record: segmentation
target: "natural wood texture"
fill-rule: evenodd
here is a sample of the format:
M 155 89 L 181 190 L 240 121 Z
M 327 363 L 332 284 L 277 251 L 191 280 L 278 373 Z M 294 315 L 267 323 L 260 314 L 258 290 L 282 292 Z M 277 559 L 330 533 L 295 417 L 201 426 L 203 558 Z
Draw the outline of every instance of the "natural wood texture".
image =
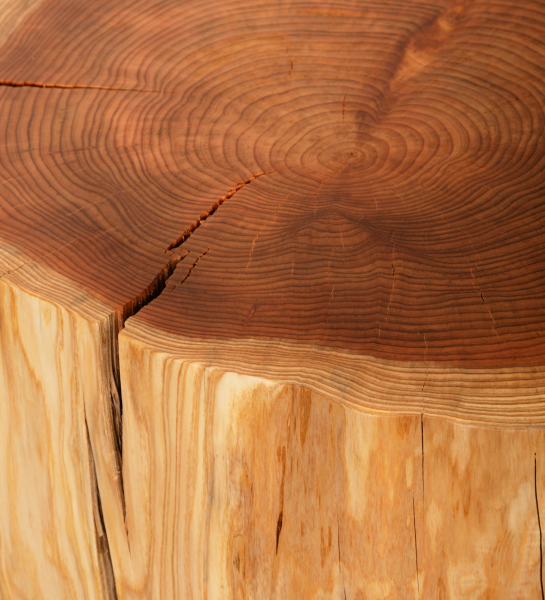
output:
M 16 284 L 0 282 L 2 309 L 2 361 L 9 380 L 1 383 L 11 394 L 2 422 L 12 427 L 2 433 L 2 454 L 17 452 L 18 456 L 2 456 L 3 464 L 11 465 L 2 489 L 2 525 L 2 594 L 8 598 L 112 597 L 108 583 L 109 564 L 92 551 L 109 549 L 116 578 L 116 593 L 119 598 L 174 598 L 303 597 L 428 598 L 439 590 L 446 598 L 525 598 L 540 595 L 539 502 L 545 495 L 545 474 L 536 459 L 545 452 L 543 430 L 522 431 L 479 428 L 421 416 L 376 416 L 353 409 L 301 387 L 230 373 L 153 349 L 125 334 L 121 338 L 121 368 L 124 397 L 124 454 L 123 473 L 126 525 L 112 451 L 114 445 L 109 397 L 99 378 L 107 362 L 96 345 L 109 319 L 93 301 L 87 303 L 87 320 L 18 290 Z M 50 411 L 52 426 L 59 427 L 59 415 L 65 415 L 67 434 L 49 435 L 42 418 Z M 90 488 L 95 460 L 99 471 L 100 511 Z M 84 553 L 90 551 L 91 574 L 81 573 L 86 560 L 74 552 L 75 540 Z M 60 468 L 59 483 L 35 452 L 47 454 L 51 465 Z M 54 387 L 71 383 L 77 387 L 60 394 Z M 108 531 L 108 546 L 98 539 L 102 526 Z M 24 532 L 19 525 L 23 514 L 32 522 Z M 36 503 L 36 493 L 42 486 L 47 497 Z M 50 525 L 42 537 L 36 533 L 44 521 Z M 73 407 L 80 409 L 71 424 L 67 422 Z M 16 371 L 23 365 L 32 370 L 22 375 Z M 75 506 L 83 513 L 66 518 Z M 60 407 L 55 404 L 64 397 L 72 400 Z M 19 431 L 32 425 L 35 434 Z M 72 525 L 85 531 L 78 534 L 68 528 Z M 27 558 L 46 559 L 44 566 Z M 96 440 L 91 454 L 88 438 Z M 39 350 L 34 338 L 41 331 Z
M 118 587 L 124 597 L 197 598 L 434 598 L 438 592 L 445 598 L 513 598 L 540 597 L 540 540 L 537 497 L 544 498 L 545 474 L 541 464 L 536 472 L 534 456 L 544 456 L 544 431 L 521 431 L 474 428 L 435 418 L 374 416 L 348 408 L 304 388 L 231 373 L 152 350 L 124 335 L 120 346 L 125 406 L 125 452 L 132 458 L 123 463 L 131 562 L 119 565 Z
M 408 598 L 543 598 L 540 505 L 544 502 L 545 348 L 545 232 L 544 173 L 545 11 L 542 2 L 503 0 L 314 1 L 265 3 L 129 0 L 74 3 L 63 0 L 0 0 L 0 593 L 2 600 L 25 598 Z
M 544 421 L 543 391 L 545 383 L 545 374 L 542 368 L 532 367 L 519 368 L 471 369 L 444 366 L 433 362 L 405 363 L 386 361 L 363 355 L 345 353 L 314 345 L 267 342 L 253 339 L 224 341 L 220 344 L 205 339 L 183 338 L 166 333 L 157 338 L 157 330 L 138 318 L 129 320 L 121 335 L 143 343 L 148 347 L 190 360 L 221 366 L 225 370 L 289 382 L 307 387 L 343 403 L 374 412 L 442 416 L 473 424 L 516 427 L 542 426 Z
M 138 316 L 155 327 L 184 337 L 277 339 L 333 347 L 383 359 L 470 367 L 542 366 L 543 344 L 543 66 L 540 39 L 545 17 L 541 3 L 482 2 L 468 3 L 295 4 L 197 3 L 91 3 L 77 7 L 57 1 L 41 3 L 4 43 L 0 67 L 2 81 L 53 86 L 45 88 L 1 86 L 2 117 L 0 126 L 6 149 L 2 162 L 2 237 L 80 284 L 114 308 L 130 303 L 165 266 L 164 250 L 220 198 L 255 174 L 279 169 L 244 186 L 180 247 L 186 257 L 179 278 L 203 251 L 210 249 L 189 279 Z
M 95 461 L 90 447 L 87 414 L 100 404 L 110 410 L 109 385 L 106 399 L 101 393 L 101 350 L 99 346 L 98 324 L 85 319 L 74 312 L 44 301 L 12 284 L 0 280 L 0 389 L 2 393 L 0 407 L 0 598 L 109 598 L 114 585 L 109 550 L 96 488 Z M 84 296 L 79 299 L 79 306 L 88 313 L 101 310 L 97 302 Z M 40 281 L 40 273 L 35 269 L 34 283 Z

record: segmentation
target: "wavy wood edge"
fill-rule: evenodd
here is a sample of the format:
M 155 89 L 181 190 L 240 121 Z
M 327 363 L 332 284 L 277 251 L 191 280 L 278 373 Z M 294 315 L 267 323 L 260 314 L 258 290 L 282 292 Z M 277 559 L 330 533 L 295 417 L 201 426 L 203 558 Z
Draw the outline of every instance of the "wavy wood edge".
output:
M 9 153 L 5 182 L 25 173 L 39 175 L 27 199 L 28 225 L 20 233 L 12 223 L 18 223 L 22 187 L 17 187 L 8 196 L 14 220 L 4 226 L 22 248 L 34 250 L 34 260 L 9 245 L 0 245 L 0 298 L 2 298 L 0 398 L 0 464 L 8 464 L 0 496 L 0 597 L 173 598 L 186 584 L 187 598 L 248 595 L 265 581 L 272 585 L 259 591 L 376 599 L 391 596 L 426 597 L 427 590 L 445 597 L 544 597 L 540 499 L 544 496 L 544 368 L 539 354 L 540 140 L 528 140 L 533 118 L 542 118 L 538 27 L 525 40 L 524 29 L 542 16 L 536 2 L 529 16 L 510 3 L 478 6 L 457 45 L 448 41 L 469 3 L 415 5 L 385 62 L 354 60 L 354 78 L 342 74 L 344 60 L 353 60 L 344 50 L 328 59 L 324 98 L 333 105 L 336 119 L 320 121 L 328 132 L 396 133 L 396 120 L 442 115 L 452 100 L 455 117 L 446 139 L 451 159 L 438 156 L 431 169 L 415 170 L 406 198 L 419 198 L 417 213 L 429 214 L 436 242 L 447 238 L 466 266 L 451 272 L 451 284 L 463 281 L 473 300 L 462 305 L 473 309 L 484 343 L 502 356 L 499 334 L 510 332 L 512 349 L 531 343 L 536 367 L 464 369 L 427 361 L 433 346 L 423 333 L 417 345 L 424 360 L 400 363 L 315 345 L 263 340 L 226 341 L 171 336 L 131 315 L 162 292 L 180 257 L 173 257 L 160 271 L 154 243 L 164 234 L 172 247 L 184 241 L 223 202 L 262 171 L 292 161 L 298 168 L 300 152 L 291 153 L 290 123 L 270 112 L 270 125 L 281 123 L 288 145 L 281 145 L 272 165 L 249 167 L 256 161 L 245 152 L 238 164 L 221 175 L 231 182 L 186 220 L 188 210 L 168 219 L 174 237 L 159 223 L 145 252 L 132 254 L 132 274 L 120 286 L 133 285 L 127 293 L 118 290 L 117 305 L 105 304 L 92 295 L 99 292 L 93 278 L 80 271 L 79 284 L 72 284 L 78 253 L 59 251 L 69 247 L 72 226 L 63 219 L 95 205 L 88 201 L 109 187 L 103 187 L 104 171 L 73 179 L 73 168 L 51 169 L 51 163 L 33 152 L 29 163 Z M 48 59 L 49 39 L 69 44 L 62 47 L 69 56 L 93 20 L 94 6 L 73 32 L 57 17 L 67 10 L 48 3 L 28 27 L 39 32 L 39 21 L 50 10 L 53 29 L 42 47 L 25 31 L 10 59 L 3 61 L 6 103 L 22 108 L 15 130 L 5 127 L 24 148 L 41 97 L 43 116 L 61 97 L 64 108 L 86 105 L 81 115 L 94 113 L 95 97 L 81 93 L 84 89 L 115 94 L 161 91 L 166 78 L 160 67 L 182 74 L 190 85 L 201 83 L 196 70 L 210 65 L 211 86 L 193 106 L 204 120 L 196 140 L 205 140 L 215 127 L 215 117 L 233 101 L 232 92 L 247 82 L 256 107 L 266 96 L 254 95 L 256 77 L 218 50 L 229 43 L 230 28 L 222 21 L 233 16 L 248 27 L 244 5 L 233 15 L 227 3 L 214 15 L 203 5 L 168 13 L 149 30 L 162 46 L 163 40 L 192 40 L 187 28 L 175 31 L 167 23 L 203 28 L 216 46 L 213 55 L 199 54 L 196 64 L 173 42 L 167 62 L 162 51 L 146 55 L 146 76 L 159 74 L 161 89 L 119 86 L 130 73 L 116 70 L 118 10 L 98 30 L 107 59 L 80 81 L 78 67 L 65 69 L 61 61 L 60 80 Z M 425 148 L 434 155 L 444 143 L 412 146 L 412 134 L 386 152 L 377 139 L 337 149 L 308 136 L 301 147 L 316 150 L 318 159 L 307 164 L 324 166 L 300 185 L 303 200 L 311 189 L 315 218 L 337 193 L 327 184 L 369 151 L 416 168 L 414 153 Z M 369 229 L 382 236 L 386 321 L 398 304 L 395 295 L 412 279 L 392 241 L 406 215 L 376 220 Z M 493 216 L 492 192 L 500 191 L 503 217 L 465 232 L 465 221 L 454 211 L 452 223 L 462 223 L 459 235 L 437 224 L 437 205 L 461 193 L 468 201 L 484 192 L 483 217 Z M 194 276 L 183 289 L 194 303 L 184 315 L 209 327 L 189 330 L 216 335 L 219 307 L 231 325 L 234 302 L 224 307 L 222 291 L 212 277 L 198 296 Z M 239 40 L 250 49 L 248 64 L 267 79 L 267 64 L 253 47 L 275 55 L 271 34 L 299 34 L 289 20 L 277 23 L 274 32 L 257 24 L 260 37 L 248 45 L 248 31 L 239 28 Z M 280 49 L 279 78 L 268 82 L 284 90 L 309 74 L 318 54 Z M 520 275 L 506 256 L 526 257 L 526 248 L 533 250 L 519 287 L 532 284 L 527 297 L 513 303 L 516 325 L 493 284 Z M 522 134 L 514 145 L 492 135 L 494 151 L 486 157 L 460 152 L 464 144 L 449 144 L 449 136 L 496 132 L 504 127 Z M 0 44 L 39 3 L 1 0 Z M 247 241 L 239 250 L 246 269 L 260 260 L 255 244 L 264 227 L 243 210 L 231 219 L 248 224 Z M 104 245 L 101 284 L 109 284 L 128 265 L 112 248 L 128 249 L 130 245 Z M 483 275 L 475 276 L 471 252 L 466 252 L 464 234 L 472 245 L 482 231 L 486 239 L 497 226 L 505 236 L 490 235 L 493 245 L 482 256 Z M 98 113 L 98 120 L 114 131 L 131 110 L 145 111 L 121 102 L 113 112 Z M 52 190 L 73 204 L 69 213 L 49 209 L 42 217 L 33 200 L 53 199 Z M 10 534 L 24 519 L 17 509 L 21 502 L 33 516 L 17 547 L 17 562 L 11 546 Z M 470 61 L 475 31 L 479 42 L 497 32 L 502 43 Z M 382 163 L 359 182 L 356 177 L 344 190 L 359 189 L 361 181 L 390 184 Z M 302 11 L 312 17 L 364 16 L 356 11 L 310 9 Z M 165 158 L 166 174 L 179 164 L 170 154 L 148 145 L 143 155 Z M 135 58 L 144 28 L 125 38 L 126 59 Z M 93 232 L 101 232 L 102 216 L 119 218 L 115 201 L 108 212 L 90 214 Z M 203 163 L 193 162 L 189 178 L 175 181 L 173 199 L 202 169 Z M 133 3 L 119 19 L 142 24 L 144 11 Z M 440 169 L 457 168 L 452 189 L 431 174 Z M 205 196 L 218 185 L 215 167 L 199 182 Z M 501 89 L 502 81 L 518 82 L 505 96 L 481 85 L 480 78 Z M 388 105 L 408 89 L 409 106 L 392 112 Z M 397 7 L 386 7 L 386 34 L 395 29 Z M 263 5 L 262 25 L 276 22 L 275 6 Z M 183 555 L 185 581 L 180 580 L 170 558 Z M 118 327 L 128 317 L 127 329 L 120 336 L 122 367 L 118 366 Z M 216 111 L 206 111 L 210 92 L 222 99 Z M 71 185 L 90 184 L 88 198 L 79 197 Z M 133 148 L 134 135 L 120 139 L 117 148 Z M 514 198 L 519 219 L 513 228 L 509 206 Z M 55 253 L 52 270 L 35 262 Z M 373 81 L 368 98 L 356 80 Z M 476 77 L 473 85 L 463 77 L 464 63 Z M 123 379 L 125 412 L 122 420 L 119 375 Z M 53 488 L 49 505 L 36 490 Z M 76 138 L 104 141 L 76 128 Z M 39 176 L 50 172 L 56 185 L 44 185 Z M 187 524 L 195 489 L 200 500 Z M 197 247 L 206 237 L 204 228 L 191 241 Z M 245 174 L 238 186 L 230 178 L 238 169 Z M 302 174 L 297 167 L 286 180 L 288 186 Z M 288 449 L 294 468 L 285 480 Z M 321 297 L 329 307 L 335 285 Z M 460 86 L 458 95 L 442 94 L 449 86 Z M 114 164 L 119 171 L 132 163 L 120 158 Z M 249 535 L 241 535 L 241 522 L 250 522 Z M 483 171 L 483 177 L 464 175 L 468 169 Z M 216 89 L 215 75 L 230 82 Z M 379 48 L 361 46 L 361 57 Z M 305 323 L 298 335 L 315 334 Z M 77 234 L 73 241 L 83 242 L 96 239 Z M 183 129 L 188 112 L 176 114 Z M 148 202 L 144 187 L 140 199 L 142 209 Z M 422 240 L 413 239 L 413 250 L 422 249 Z M 333 20 L 317 27 L 333 31 Z M 348 312 L 348 328 L 359 318 Z M 510 12 L 512 29 L 502 27 Z M 522 184 L 513 197 L 508 186 Z M 246 198 L 252 210 L 257 196 Z M 313 49 L 311 36 L 302 45 Z M 252 141 L 245 133 L 236 142 Z
M 4 314 L 15 316 L 10 325 L 25 328 L 24 342 L 29 348 L 38 334 L 43 336 L 41 351 L 45 361 L 75 359 L 58 380 L 78 395 L 79 416 L 73 424 L 87 442 L 79 458 L 87 492 L 73 504 L 84 523 L 95 524 L 97 541 L 90 545 L 95 574 L 73 579 L 95 598 L 150 598 L 159 589 L 161 598 L 237 597 L 237 589 L 249 591 L 256 581 L 268 581 L 276 592 L 305 589 L 309 598 L 322 589 L 334 594 L 357 593 L 363 584 L 371 598 L 394 592 L 421 598 L 440 585 L 453 592 L 527 593 L 540 590 L 539 505 L 545 476 L 538 464 L 544 441 L 542 428 L 534 423 L 509 421 L 479 423 L 445 414 L 433 415 L 408 400 L 405 414 L 384 407 L 389 393 L 393 398 L 402 378 L 410 380 L 415 399 L 427 365 L 398 366 L 308 347 L 228 343 L 221 349 L 209 341 L 169 339 L 131 317 L 120 335 L 120 360 L 124 407 L 123 464 L 119 462 L 111 392 L 111 338 L 115 331 L 115 311 L 87 296 L 66 280 L 31 262 L 0 279 L 0 296 L 12 298 Z M 279 497 L 283 468 L 281 443 L 301 462 L 301 472 L 290 471 L 283 496 Z M 34 593 L 34 597 L 74 598 L 73 583 Z M 20 582 L 4 561 L 4 597 L 18 598 L 12 584 Z M 53 475 L 23 460 L 20 474 L 32 489 L 34 469 L 54 481 Z M 495 579 L 495 557 L 501 549 L 503 571 L 511 573 L 505 585 Z M 47 301 L 28 288 L 41 278 L 50 285 Z M 252 534 L 241 538 L 238 533 L 240 519 L 256 520 Z M 462 372 L 458 389 L 470 388 L 479 374 Z M 180 577 L 163 566 L 175 555 L 183 564 Z M 505 394 L 507 408 L 517 391 L 515 371 L 504 375 L 512 384 L 511 394 Z M 58 487 L 52 508 L 57 511 L 70 499 Z M 372 392 L 383 401 L 382 408 L 370 407 L 363 397 Z M 31 396 L 21 393 L 17 398 L 30 423 L 33 409 L 20 400 Z M 301 385 L 313 379 L 315 387 L 331 391 L 330 397 Z M 324 367 L 340 372 L 338 380 L 326 381 Z M 3 351 L 4 373 L 17 360 Z M 293 351 L 308 369 L 296 374 Z M 241 361 L 267 375 L 255 376 L 239 365 Z M 484 517 L 482 507 L 492 501 L 494 518 Z M 343 466 L 339 481 L 329 481 L 340 460 Z M 11 369 L 19 387 L 30 377 Z M 304 521 L 308 539 L 300 538 L 297 519 Z M 33 555 L 47 562 L 48 550 L 36 548 Z M 67 542 L 61 562 L 72 556 L 72 544 Z M 250 575 L 241 578 L 235 557 Z M 305 517 L 319 510 L 319 524 Z M 314 505 L 315 493 L 323 498 L 322 509 Z M 366 512 L 355 500 L 365 496 Z M 310 571 L 301 566 L 312 554 Z M 216 587 L 205 583 L 212 572 Z M 377 388 L 381 377 L 391 386 Z M 60 335 L 58 320 L 68 324 Z M 228 506 L 213 498 L 230 498 Z M 363 538 L 373 540 L 372 546 L 362 545 Z M 59 306 L 60 297 L 73 308 Z M 38 568 L 33 578 L 46 577 Z M 239 469 L 253 473 L 251 481 Z M 505 550 L 504 532 L 511 540 Z M 60 510 L 57 523 L 67 518 Z M 107 548 L 100 541 L 106 532 Z
M 441 417 L 479 426 L 502 427 L 545 427 L 545 367 L 526 367 L 483 369 L 470 369 L 419 362 L 403 364 L 345 352 L 333 348 L 264 340 L 214 340 L 183 338 L 158 330 L 136 316 L 128 319 L 120 335 L 127 336 L 150 348 L 178 357 L 216 366 L 235 373 L 246 374 L 304 387 L 360 410 L 382 414 L 418 414 Z M 3 275 L 0 279 L 9 282 L 47 301 L 63 307 L 91 321 L 115 319 L 115 311 L 63 276 L 34 261 L 28 260 L 22 252 L 7 244 L 2 244 Z
M 465 369 L 418 362 L 407 364 L 390 362 L 322 347 L 263 340 L 225 341 L 185 338 L 158 331 L 136 317 L 128 320 L 121 336 L 130 338 L 140 344 L 171 356 L 215 366 L 231 372 L 250 375 L 285 383 L 301 386 L 359 410 L 379 414 L 394 414 L 434 416 L 459 421 L 469 425 L 506 428 L 531 427 L 541 428 L 545 426 L 545 369 L 537 367 L 482 369 Z
M 492 598 L 539 597 L 542 584 L 541 517 L 544 477 L 541 461 L 545 441 L 544 430 L 473 427 L 441 417 L 365 413 L 304 388 L 240 374 L 151 349 L 127 335 L 121 335 L 120 348 L 127 431 L 125 453 L 132 458 L 123 464 L 131 563 L 121 563 L 120 587 L 130 597 L 235 599 L 240 597 L 273 598 L 435 598 Z
M 418 414 L 446 418 L 477 426 L 516 428 L 545 426 L 545 367 L 526 367 L 483 369 L 462 368 L 422 362 L 397 363 L 320 346 L 261 340 L 222 340 L 186 338 L 160 331 L 136 316 L 127 320 L 120 336 L 129 336 L 137 342 L 152 349 L 178 357 L 219 367 L 227 371 L 261 377 L 275 381 L 302 386 L 359 410 L 380 414 Z M 108 306 L 65 277 L 27 257 L 19 250 L 5 242 L 0 245 L 0 268 L 3 273 L 0 280 L 12 283 L 29 293 L 67 309 L 88 320 L 97 322 L 115 318 L 116 309 Z

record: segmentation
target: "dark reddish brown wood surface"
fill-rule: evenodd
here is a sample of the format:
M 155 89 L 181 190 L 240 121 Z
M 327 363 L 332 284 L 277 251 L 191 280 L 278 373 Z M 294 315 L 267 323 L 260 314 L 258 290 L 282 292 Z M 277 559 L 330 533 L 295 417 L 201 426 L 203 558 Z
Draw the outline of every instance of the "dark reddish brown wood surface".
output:
M 0 239 L 47 265 L 127 316 L 135 311 L 134 298 L 157 293 L 181 256 L 164 292 L 139 312 L 137 318 L 163 332 L 194 338 L 280 340 L 336 348 L 390 360 L 484 367 L 543 365 L 545 352 L 545 145 L 544 141 L 545 11 L 544 3 L 484 0 L 473 2 L 133 2 L 73 2 L 49 0 L 37 5 L 2 42 L 0 73 Z M 165 252 L 187 230 L 192 234 L 177 247 Z

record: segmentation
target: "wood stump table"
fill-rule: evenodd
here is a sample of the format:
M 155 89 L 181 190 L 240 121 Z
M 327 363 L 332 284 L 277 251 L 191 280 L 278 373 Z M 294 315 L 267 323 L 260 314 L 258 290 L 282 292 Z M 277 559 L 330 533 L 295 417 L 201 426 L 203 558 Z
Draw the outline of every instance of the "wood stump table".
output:
M 543 525 L 545 500 L 545 4 L 537 0 L 281 0 L 269 2 L 173 0 L 0 0 L 0 599 L 128 599 L 236 600 L 543 599 Z

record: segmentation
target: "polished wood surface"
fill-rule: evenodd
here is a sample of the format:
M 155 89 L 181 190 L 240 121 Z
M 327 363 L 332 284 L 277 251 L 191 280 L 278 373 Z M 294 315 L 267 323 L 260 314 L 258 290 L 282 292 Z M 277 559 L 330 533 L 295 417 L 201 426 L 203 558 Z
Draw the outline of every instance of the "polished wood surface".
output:
M 0 598 L 15 598 L 433 598 L 542 598 L 543 427 L 545 423 L 545 44 L 545 7 L 540 1 L 495 0 L 204 2 L 0 0 Z

